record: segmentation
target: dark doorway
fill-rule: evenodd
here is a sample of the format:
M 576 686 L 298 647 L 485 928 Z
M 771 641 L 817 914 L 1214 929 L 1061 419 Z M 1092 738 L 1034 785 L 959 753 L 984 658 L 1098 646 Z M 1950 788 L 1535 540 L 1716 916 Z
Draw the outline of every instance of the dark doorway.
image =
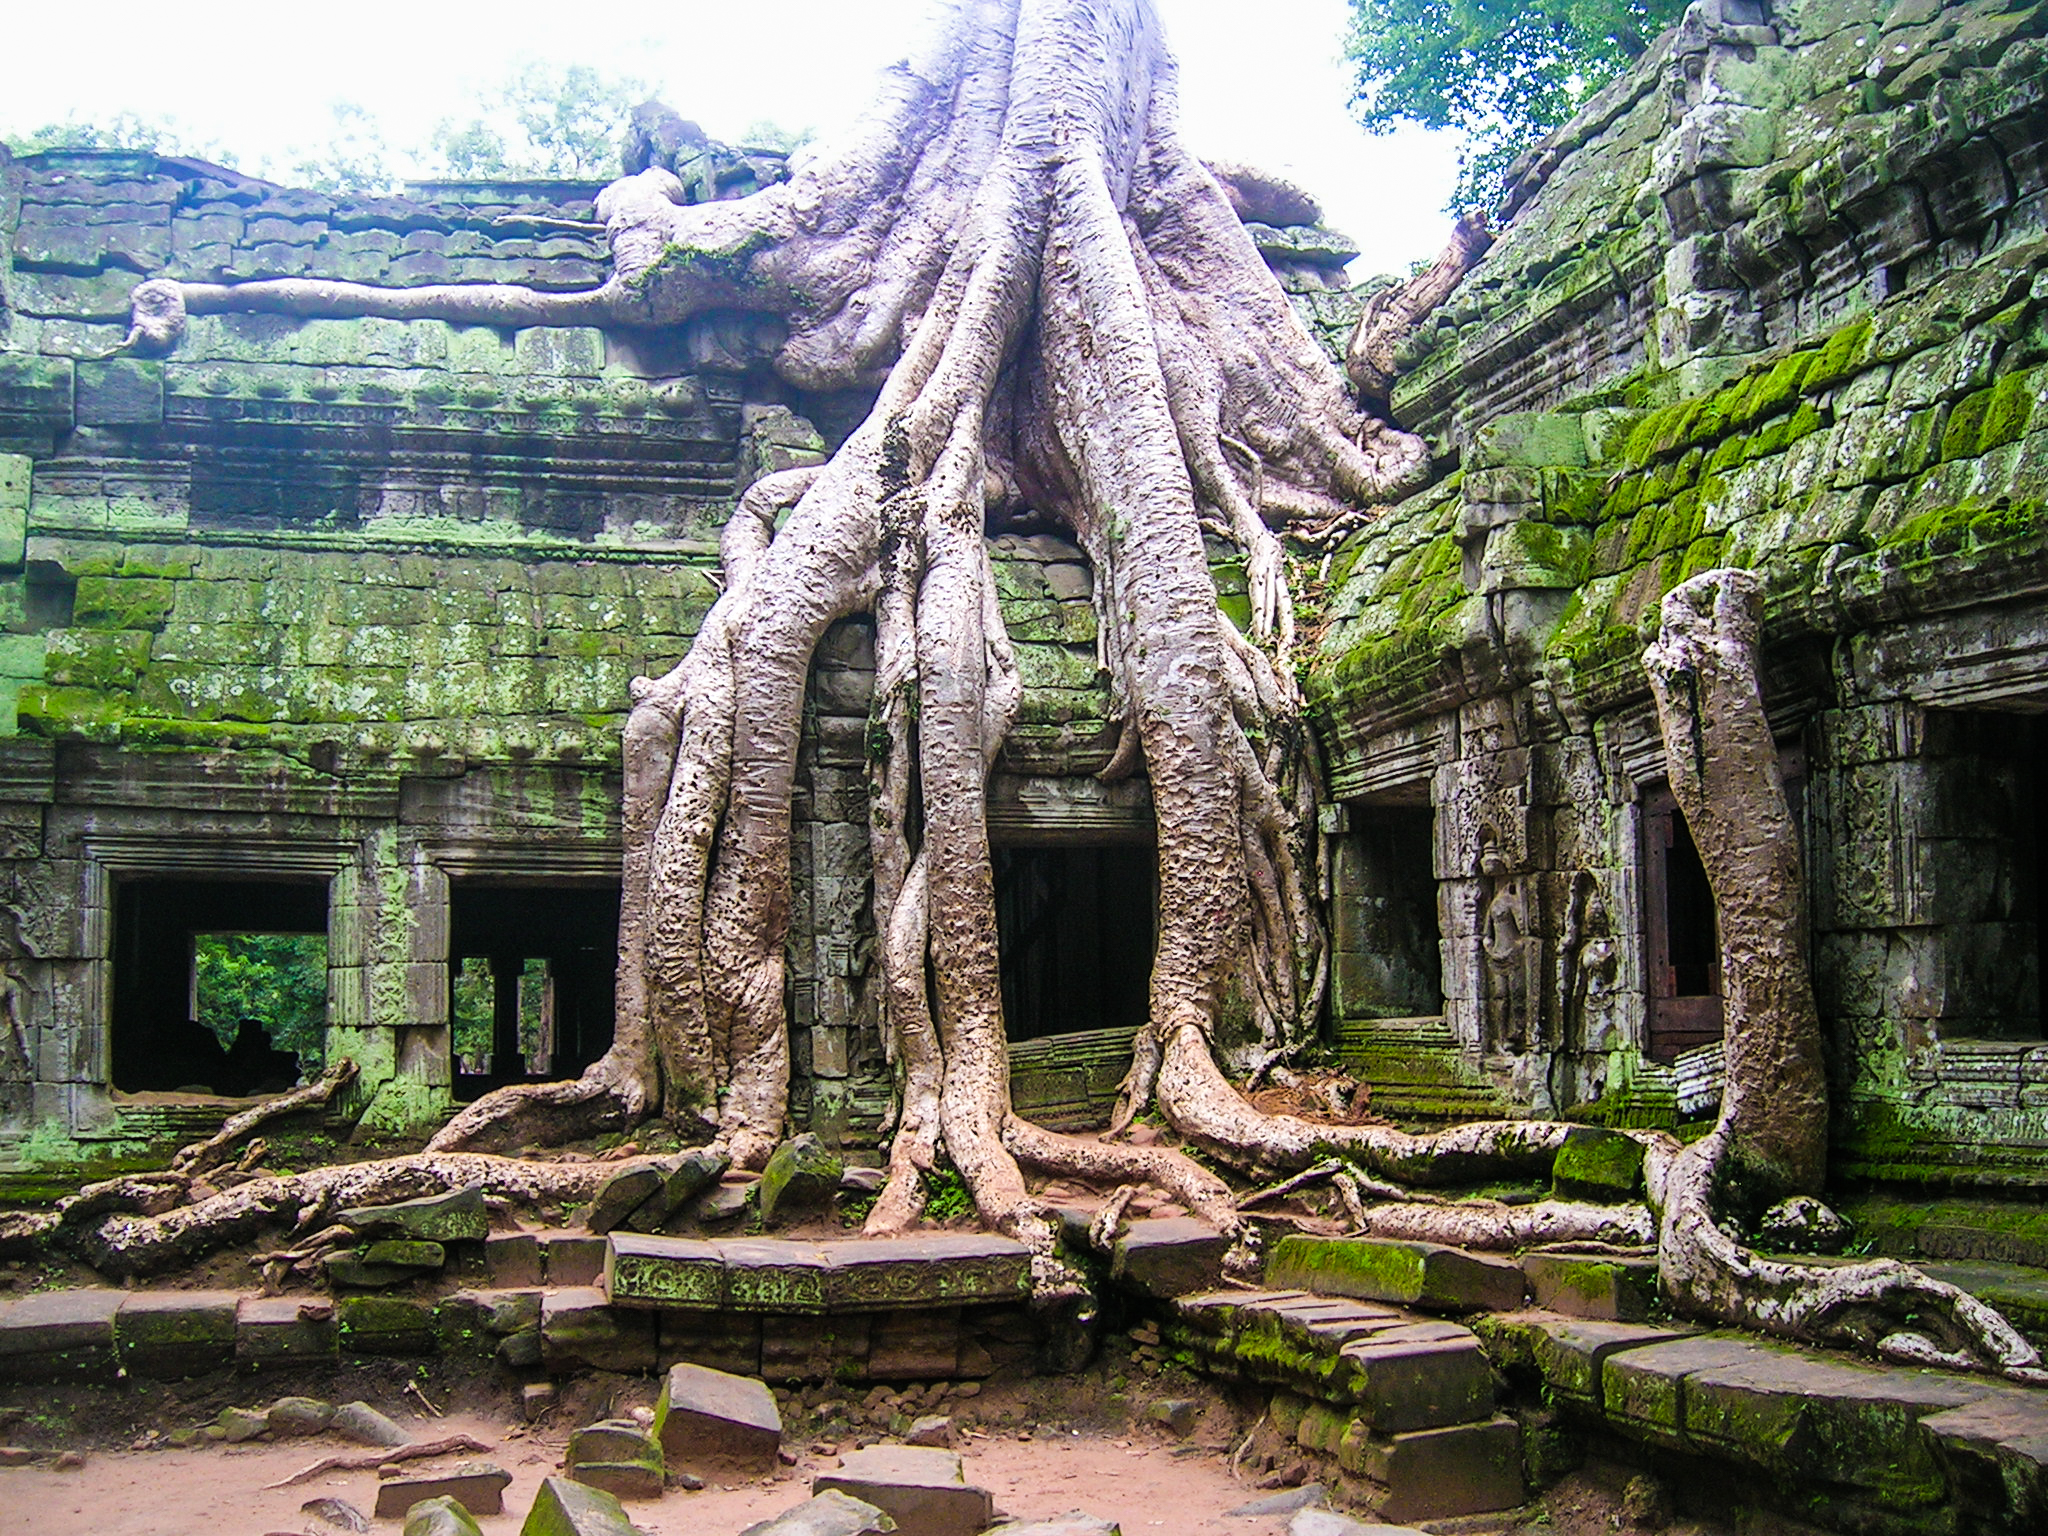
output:
M 620 894 L 617 885 L 566 887 L 486 885 L 457 881 L 451 892 L 450 1002 L 454 1097 L 465 1102 L 503 1084 L 574 1077 L 600 1057 L 612 1042 Z
M 1648 1053 L 1654 1060 L 1670 1062 L 1682 1052 L 1721 1039 L 1723 1028 L 1718 922 L 1710 883 L 1684 817 L 1667 787 L 1645 791 L 1642 804 L 1645 941 L 1648 994 Z
M 1356 804 L 1349 809 L 1353 830 L 1336 844 L 1333 978 L 1335 1007 L 1338 1018 L 1388 1018 L 1442 1015 L 1441 925 L 1433 859 L 1434 811 L 1426 801 L 1420 804 Z
M 1929 711 L 1912 801 L 1920 917 L 1932 929 L 1939 947 L 1939 983 L 1922 994 L 1938 999 L 1938 1031 L 1942 1039 L 2039 1040 L 2043 1038 L 2042 976 L 2048 957 L 2042 921 L 2044 797 L 2048 797 L 2048 716 L 1988 711 Z
M 289 1089 L 324 1050 L 328 893 L 325 881 L 243 881 L 145 878 L 122 881 L 116 888 L 110 1065 L 113 1088 L 128 1092 L 185 1090 L 235 1096 Z
M 1013 1040 L 1142 1024 L 1146 1018 L 1155 933 L 1155 853 L 1148 844 L 1096 846 L 1011 846 L 992 849 L 1003 1002 L 1008 1035 Z

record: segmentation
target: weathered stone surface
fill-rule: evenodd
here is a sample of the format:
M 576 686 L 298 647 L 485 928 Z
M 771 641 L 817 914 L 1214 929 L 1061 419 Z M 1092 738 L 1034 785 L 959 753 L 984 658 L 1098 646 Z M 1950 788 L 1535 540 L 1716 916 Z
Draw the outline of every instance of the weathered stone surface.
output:
M 215 1424 L 221 1432 L 221 1437 L 227 1444 L 237 1444 L 258 1438 L 268 1432 L 269 1425 L 267 1412 L 232 1406 L 222 1409 L 216 1417 Z
M 337 1356 L 339 1332 L 333 1304 L 330 1300 L 287 1297 L 244 1297 L 237 1307 L 235 1361 L 241 1369 L 279 1368 L 331 1361 Z
M 268 1428 L 274 1438 L 287 1438 L 324 1433 L 334 1424 L 337 1410 L 333 1404 L 307 1397 L 289 1396 L 279 1399 L 270 1406 L 267 1414 Z
M 363 1445 L 389 1447 L 411 1443 L 411 1435 L 387 1416 L 362 1401 L 341 1404 L 335 1409 L 331 1424 L 332 1431 L 344 1439 Z
M 601 1291 L 587 1286 L 548 1291 L 543 1300 L 541 1331 L 544 1359 L 550 1370 L 565 1370 L 581 1365 L 596 1369 L 630 1372 L 651 1371 L 656 1365 L 654 1317 L 646 1313 L 611 1308 Z
M 602 1287 L 613 1305 L 717 1309 L 725 1302 L 724 1259 L 718 1244 L 700 1240 L 614 1233 L 608 1241 Z
M 582 1213 L 581 1222 L 587 1230 L 596 1234 L 606 1234 L 623 1224 L 632 1213 L 659 1191 L 663 1184 L 663 1173 L 654 1166 L 644 1164 L 627 1168 L 614 1175 L 602 1186 Z
M 876 1446 L 848 1453 L 839 1468 L 821 1472 L 813 1479 L 813 1492 L 840 1491 L 881 1509 L 895 1520 L 903 1536 L 976 1536 L 992 1522 L 994 1501 L 988 1491 L 965 1483 L 959 1456 L 951 1451 L 899 1446 Z
M 600 1284 L 608 1251 L 605 1239 L 591 1234 L 556 1231 L 538 1234 L 546 1285 L 553 1287 L 586 1287 Z
M 729 1465 L 766 1470 L 775 1465 L 784 1427 L 772 1394 L 761 1381 L 688 1363 L 672 1366 L 656 1403 L 654 1433 L 670 1465 L 684 1467 Z
M 735 1239 L 720 1241 L 729 1307 L 750 1311 L 824 1312 L 827 1303 L 828 1259 L 823 1245 L 772 1239 Z
M 1135 1220 L 1115 1245 L 1112 1257 L 1112 1276 L 1162 1298 L 1210 1291 L 1222 1283 L 1222 1262 L 1230 1244 L 1217 1230 L 1192 1217 Z
M 991 1233 L 941 1233 L 897 1239 L 869 1239 L 825 1244 L 827 1307 L 833 1311 L 956 1305 L 972 1302 L 1022 1301 L 1030 1295 L 1030 1256 L 1021 1244 Z
M 441 1268 L 445 1262 L 446 1250 L 440 1242 L 406 1239 L 385 1239 L 371 1243 L 362 1254 L 363 1262 L 370 1267 L 391 1266 L 409 1270 L 432 1270 Z
M 544 1479 L 520 1531 L 520 1536 L 639 1536 L 616 1496 L 565 1478 L 551 1477 Z
M 1561 1199 L 1622 1202 L 1636 1197 L 1641 1185 L 1644 1150 L 1640 1142 L 1621 1133 L 1591 1127 L 1574 1127 L 1554 1158 L 1552 1176 L 1554 1191 Z
M 629 1420 L 602 1421 L 572 1433 L 565 1455 L 566 1475 L 587 1485 L 604 1489 L 622 1500 L 659 1497 L 664 1487 L 665 1459 L 661 1445 L 650 1431 Z
M 533 1233 L 526 1232 L 491 1233 L 485 1240 L 486 1272 L 494 1286 L 507 1287 L 539 1286 L 544 1279 L 539 1241 Z
M 990 1529 L 986 1536 L 1121 1536 L 1121 1527 L 1116 1523 L 1075 1511 L 1049 1520 L 1014 1523 L 1008 1522 Z
M 1525 1292 L 1521 1267 L 1507 1260 L 1438 1244 L 1377 1239 L 1323 1239 L 1292 1235 L 1276 1244 L 1267 1267 L 1267 1283 L 1327 1295 L 1350 1296 L 1449 1311 L 1506 1310 L 1521 1306 Z
M 635 1232 L 655 1232 L 684 1209 L 699 1193 L 716 1182 L 729 1164 L 729 1159 L 702 1149 L 693 1149 L 662 1160 L 655 1165 L 661 1176 L 660 1186 L 620 1224 Z
M 115 1319 L 115 1341 L 123 1369 L 133 1376 L 161 1379 L 202 1374 L 233 1362 L 236 1350 L 238 1293 L 219 1291 L 137 1291 L 123 1303 Z
M 409 1356 L 435 1353 L 440 1345 L 430 1303 L 395 1297 L 362 1295 L 344 1297 L 335 1302 L 341 1349 L 345 1354 Z
M 411 1476 L 403 1475 L 383 1481 L 379 1487 L 374 1512 L 380 1518 L 405 1516 L 416 1504 L 442 1498 L 453 1499 L 474 1516 L 496 1515 L 503 1510 L 503 1491 L 511 1482 L 511 1473 L 493 1463 L 480 1460 L 460 1464 L 450 1470 Z
M 774 1518 L 747 1527 L 739 1536 L 877 1536 L 898 1530 L 896 1523 L 876 1506 L 834 1490 L 827 1490 Z
M 455 1498 L 443 1496 L 425 1500 L 412 1506 L 406 1513 L 403 1536 L 482 1536 L 481 1529 L 469 1510 Z
M 845 1169 L 842 1159 L 827 1149 L 816 1135 L 806 1132 L 779 1145 L 763 1170 L 758 1189 L 758 1203 L 761 1220 L 768 1225 L 813 1211 L 827 1204 L 837 1187 Z
M 1148 1405 L 1145 1412 L 1146 1421 L 1160 1425 L 1177 1435 L 1184 1436 L 1192 1430 L 1200 1414 L 1201 1406 L 1198 1401 L 1190 1399 L 1160 1399 Z
M 40 1293 L 0 1304 L 0 1377 L 18 1381 L 111 1380 L 118 1368 L 115 1347 L 115 1319 L 127 1295 L 119 1290 L 76 1289 Z
M 1388 1491 L 1377 1511 L 1392 1520 L 1418 1520 L 1491 1512 L 1520 1506 L 1524 1498 L 1521 1427 L 1512 1419 L 1502 1416 L 1480 1424 L 1461 1424 L 1392 1435 L 1384 1442 L 1369 1440 L 1364 1448 L 1363 1468 L 1367 1476 Z
M 1534 1305 L 1552 1312 L 1581 1318 L 1639 1322 L 1649 1318 L 1658 1298 L 1656 1261 L 1559 1254 L 1534 1253 L 1524 1256 L 1522 1266 Z
M 915 1419 L 902 1437 L 908 1445 L 951 1449 L 957 1448 L 959 1436 L 955 1420 L 948 1414 L 927 1414 Z
M 421 1271 L 398 1265 L 369 1263 L 357 1253 L 343 1251 L 327 1253 L 322 1259 L 323 1274 L 329 1285 L 337 1289 L 373 1290 L 392 1286 L 415 1277 Z
M 429 1242 L 482 1241 L 489 1235 L 489 1222 L 481 1185 L 474 1185 L 442 1195 L 379 1206 L 343 1209 L 333 1219 L 367 1237 L 390 1237 Z

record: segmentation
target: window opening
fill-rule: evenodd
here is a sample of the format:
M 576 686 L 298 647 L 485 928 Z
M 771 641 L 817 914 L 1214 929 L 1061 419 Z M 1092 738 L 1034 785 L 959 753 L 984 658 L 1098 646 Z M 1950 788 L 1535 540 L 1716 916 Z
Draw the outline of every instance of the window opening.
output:
M 327 1004 L 327 892 L 323 883 L 138 879 L 117 886 L 110 1058 L 112 1085 L 121 1092 L 178 1091 L 234 1096 L 283 1091 L 320 1068 L 324 1057 Z
M 1086 846 L 1056 845 L 997 846 L 992 852 L 1003 1005 L 1010 1040 L 1141 1025 L 1146 1019 L 1156 923 L 1155 854 L 1149 843 Z
M 610 1047 L 613 1032 L 619 898 L 618 886 L 491 885 L 457 880 L 451 890 L 450 1010 L 455 1097 L 467 1101 L 500 1084 L 574 1077 Z

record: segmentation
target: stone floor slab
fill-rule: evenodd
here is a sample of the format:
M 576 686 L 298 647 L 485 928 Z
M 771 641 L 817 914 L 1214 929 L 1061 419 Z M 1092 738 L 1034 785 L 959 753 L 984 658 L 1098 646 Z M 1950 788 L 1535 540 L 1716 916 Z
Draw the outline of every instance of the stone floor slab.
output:
M 0 1304 L 0 1378 L 17 1381 L 112 1380 L 119 1369 L 115 1349 L 115 1318 L 128 1294 L 120 1290 L 84 1288 L 39 1293 Z
M 1368 1238 L 1313 1238 L 1294 1234 L 1275 1245 L 1267 1267 L 1268 1282 L 1302 1288 L 1323 1295 L 1338 1295 L 1446 1311 L 1509 1310 L 1523 1305 L 1526 1281 L 1519 1265 L 1499 1257 L 1431 1243 Z
M 1230 1246 L 1228 1239 L 1209 1225 L 1191 1217 L 1145 1219 L 1132 1222 L 1113 1248 L 1111 1273 L 1114 1278 L 1161 1299 L 1212 1291 L 1223 1281 L 1223 1260 Z
M 896 1521 L 900 1536 L 978 1536 L 993 1520 L 993 1498 L 987 1490 L 965 1483 L 960 1457 L 954 1452 L 931 1448 L 892 1445 L 871 1447 L 846 1454 L 840 1468 L 818 1473 L 813 1482 L 814 1492 L 839 1491 L 878 1507 Z

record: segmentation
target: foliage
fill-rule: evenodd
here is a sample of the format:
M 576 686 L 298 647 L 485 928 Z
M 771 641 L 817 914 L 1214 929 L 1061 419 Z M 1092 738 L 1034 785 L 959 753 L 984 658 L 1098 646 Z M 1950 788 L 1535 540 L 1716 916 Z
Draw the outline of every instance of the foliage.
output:
M 653 94 L 647 83 L 628 77 L 613 77 L 585 65 L 556 66 L 532 61 L 519 69 L 505 82 L 478 98 L 480 111 L 465 121 L 445 118 L 434 130 L 431 143 L 451 176 L 459 178 L 521 177 L 604 180 L 618 174 L 618 141 L 631 106 Z
M 316 1062 L 323 1056 L 327 990 L 327 944 L 325 934 L 262 933 L 220 933 L 195 936 L 197 1020 L 213 1032 L 225 1047 L 232 1047 L 243 1019 L 261 1021 L 274 1047 L 296 1053 L 303 1063 Z
M 190 131 L 169 117 L 147 117 L 125 110 L 102 122 L 87 122 L 74 114 L 60 122 L 48 123 L 24 133 L 7 135 L 2 141 L 13 154 L 24 155 L 67 149 L 104 150 L 124 149 L 171 155 L 189 154 L 209 158 L 219 152 L 212 146 L 193 139 Z
M 363 106 L 345 101 L 332 103 L 333 134 L 326 142 L 310 149 L 294 149 L 295 158 L 288 173 L 293 183 L 316 191 L 354 193 L 383 193 L 395 189 L 398 178 L 390 161 L 391 151 L 378 120 Z
M 944 1162 L 922 1176 L 926 1194 L 925 1216 L 939 1224 L 974 1214 L 976 1208 L 971 1190 L 963 1176 L 948 1163 Z
M 1368 132 L 1387 132 L 1403 121 L 1460 132 L 1466 140 L 1451 208 L 1457 212 L 1488 207 L 1498 198 L 1505 169 L 1521 150 L 1570 118 L 1589 96 L 1627 69 L 1684 10 L 1682 0 L 1351 0 L 1355 12 L 1346 51 L 1357 69 L 1353 109 Z

